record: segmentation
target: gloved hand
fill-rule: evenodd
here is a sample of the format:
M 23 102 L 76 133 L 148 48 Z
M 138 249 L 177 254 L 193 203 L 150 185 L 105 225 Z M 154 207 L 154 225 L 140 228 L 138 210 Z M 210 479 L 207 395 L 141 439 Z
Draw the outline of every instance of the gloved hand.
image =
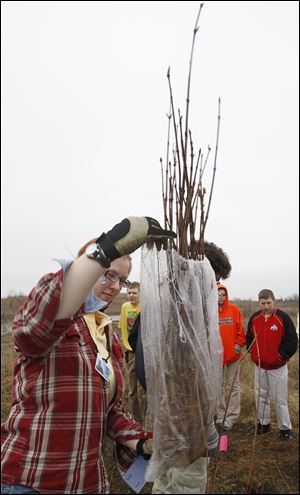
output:
M 164 230 L 155 219 L 148 217 L 128 217 L 123 220 L 106 233 L 104 233 L 95 241 L 99 245 L 107 259 L 108 263 L 121 256 L 132 253 L 142 245 L 146 241 L 158 241 L 164 244 L 167 239 L 173 239 L 177 237 L 176 233 L 172 231 Z
M 137 444 L 136 448 L 137 454 L 142 456 L 143 458 L 147 460 L 150 459 L 151 456 L 153 452 L 153 439 L 151 438 L 147 438 L 149 439 L 140 439 Z
M 235 352 L 238 354 L 240 354 L 241 350 L 241 346 L 239 344 L 235 344 Z

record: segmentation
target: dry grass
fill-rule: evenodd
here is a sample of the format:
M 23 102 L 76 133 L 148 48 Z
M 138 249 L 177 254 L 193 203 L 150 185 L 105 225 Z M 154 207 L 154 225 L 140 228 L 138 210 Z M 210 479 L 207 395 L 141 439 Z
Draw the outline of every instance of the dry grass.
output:
M 280 439 L 277 432 L 274 411 L 272 409 L 272 429 L 270 433 L 256 437 L 256 448 L 253 456 L 253 437 L 252 428 L 256 422 L 253 387 L 253 368 L 249 357 L 243 360 L 241 370 L 241 416 L 239 422 L 232 431 L 226 432 L 229 440 L 229 448 L 226 454 L 219 454 L 217 458 L 212 459 L 209 466 L 209 474 L 208 493 L 233 494 L 252 493 L 299 494 L 299 392 L 298 388 L 299 358 L 299 352 L 289 362 L 289 408 L 295 437 L 293 441 L 287 442 Z M 16 355 L 13 346 L 11 333 L 1 336 L 1 359 L 2 402 L 1 415 L 1 421 L 6 420 L 10 407 L 11 385 L 13 366 Z M 134 493 L 122 479 L 119 474 L 113 458 L 113 443 L 107 438 L 105 459 L 111 485 L 110 493 Z M 119 298 L 109 309 L 110 314 L 119 314 L 121 305 L 126 299 L 126 294 L 120 294 Z M 13 310 L 13 302 L 10 300 L 9 313 L 4 311 L 5 302 L 2 306 L 4 321 L 8 321 Z M 147 483 L 141 493 L 150 494 L 152 485 Z M 295 322 L 297 311 L 290 307 L 290 314 Z M 252 478 L 249 484 L 249 473 L 252 465 Z M 287 310 L 285 305 L 279 305 L 283 309 Z M 245 315 L 245 325 L 249 315 Z M 17 306 L 21 302 L 15 301 Z M 250 308 L 253 313 L 252 303 Z
M 256 423 L 256 415 L 253 390 L 253 367 L 249 357 L 244 360 L 241 369 L 241 414 L 240 421 L 232 431 L 225 432 L 228 436 L 229 444 L 228 453 L 220 454 L 209 465 L 209 482 L 208 493 L 286 493 L 299 493 L 299 422 L 298 411 L 299 395 L 298 386 L 299 352 L 291 360 L 289 364 L 289 409 L 293 426 L 294 440 L 290 442 L 281 440 L 278 435 L 274 411 L 272 408 L 271 421 L 272 428 L 270 433 L 256 436 L 255 448 L 253 452 L 253 428 Z M 250 466 L 252 470 L 252 476 L 249 480 Z
M 11 389 L 13 370 L 14 362 L 17 354 L 16 353 L 13 346 L 12 337 L 9 333 L 5 335 L 1 336 L 1 423 L 7 418 L 10 408 L 11 402 Z
M 11 322 L 13 318 L 25 300 L 25 296 L 22 295 L 18 296 L 12 296 L 5 298 L 1 299 L 1 319 L 2 325 Z M 121 309 L 121 305 L 128 300 L 126 292 L 121 292 L 109 306 L 107 309 L 107 314 L 111 315 L 115 314 L 119 314 Z

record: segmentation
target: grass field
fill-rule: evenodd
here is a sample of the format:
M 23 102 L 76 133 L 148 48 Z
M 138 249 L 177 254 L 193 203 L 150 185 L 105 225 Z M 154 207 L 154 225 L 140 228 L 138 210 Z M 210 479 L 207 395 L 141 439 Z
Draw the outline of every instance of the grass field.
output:
M 294 440 L 287 442 L 280 439 L 278 435 L 274 413 L 272 408 L 272 428 L 270 433 L 256 437 L 255 445 L 253 445 L 254 436 L 252 430 L 256 420 L 253 390 L 253 369 L 252 364 L 248 356 L 243 360 L 241 368 L 241 416 L 239 422 L 232 431 L 227 432 L 229 443 L 228 452 L 220 454 L 211 460 L 209 467 L 209 476 L 207 493 L 233 494 L 252 493 L 299 494 L 299 352 L 289 362 L 289 410 L 293 426 Z M 11 333 L 7 333 L 1 337 L 1 377 L 2 381 L 1 414 L 1 421 L 6 420 L 10 407 L 11 385 L 13 366 L 16 355 L 13 345 Z M 129 494 L 134 493 L 122 479 L 119 474 L 113 459 L 113 443 L 107 438 L 105 459 L 111 485 L 110 493 L 114 494 L 121 493 Z M 12 317 L 21 301 L 11 301 L 1 300 L 2 323 L 7 324 L 11 322 Z M 245 324 L 250 314 L 257 309 L 256 303 L 252 301 L 239 301 L 238 305 L 243 311 Z M 295 322 L 298 309 L 294 303 L 285 302 L 277 306 L 287 311 Z M 126 295 L 121 294 L 115 303 L 109 307 L 109 314 L 119 314 L 121 305 L 126 299 Z M 151 494 L 151 485 L 147 483 L 141 493 Z

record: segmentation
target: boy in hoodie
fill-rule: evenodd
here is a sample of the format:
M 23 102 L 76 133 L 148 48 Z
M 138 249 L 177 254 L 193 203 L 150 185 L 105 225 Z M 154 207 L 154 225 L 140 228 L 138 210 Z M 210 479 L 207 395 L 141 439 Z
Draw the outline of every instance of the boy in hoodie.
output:
M 240 414 L 240 384 L 239 379 L 241 350 L 245 343 L 245 333 L 242 322 L 242 313 L 236 305 L 229 303 L 228 292 L 226 287 L 222 284 L 218 284 L 218 300 L 219 322 L 219 329 L 224 351 L 223 358 L 223 371 L 224 383 L 227 374 L 227 380 L 231 393 L 229 399 L 229 403 L 226 412 L 225 386 L 223 390 L 223 395 L 218 407 L 216 425 L 222 425 L 225 430 L 231 430 L 234 424 L 238 421 Z
M 270 431 L 270 393 L 274 403 L 280 437 L 284 440 L 293 440 L 292 430 L 288 407 L 288 373 L 287 362 L 297 350 L 298 338 L 294 324 L 290 317 L 283 311 L 275 307 L 275 297 L 272 291 L 268 289 L 263 289 L 258 293 L 258 298 L 261 309 L 252 315 L 248 324 L 247 337 L 247 348 L 251 348 L 251 358 L 255 365 L 254 374 L 254 385 L 256 404 L 258 412 L 257 434 L 262 434 Z

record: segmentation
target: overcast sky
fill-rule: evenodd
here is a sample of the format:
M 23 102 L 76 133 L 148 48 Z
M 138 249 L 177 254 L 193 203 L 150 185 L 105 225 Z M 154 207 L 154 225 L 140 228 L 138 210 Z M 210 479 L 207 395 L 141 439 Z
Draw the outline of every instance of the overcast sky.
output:
M 100 235 L 128 215 L 150 215 L 163 222 L 161 183 L 159 158 L 166 155 L 169 92 L 166 74 L 170 65 L 175 107 L 184 111 L 192 34 L 199 7 L 198 1 L 140 1 L 29 2 L 1 1 L 2 55 L 2 296 L 28 292 L 43 274 L 58 269 L 52 258 L 71 258 L 87 240 Z M 219 245 L 228 253 L 233 269 L 226 283 L 231 298 L 256 298 L 259 289 L 272 288 L 278 298 L 298 293 L 299 222 L 298 217 L 298 177 L 299 5 L 297 1 L 206 1 L 202 10 L 194 53 L 190 110 L 190 125 L 196 149 L 215 145 L 218 97 L 222 100 L 220 137 L 215 188 L 205 238 Z M 138 280 L 140 271 L 140 251 L 133 255 L 134 265 L 131 280 Z

